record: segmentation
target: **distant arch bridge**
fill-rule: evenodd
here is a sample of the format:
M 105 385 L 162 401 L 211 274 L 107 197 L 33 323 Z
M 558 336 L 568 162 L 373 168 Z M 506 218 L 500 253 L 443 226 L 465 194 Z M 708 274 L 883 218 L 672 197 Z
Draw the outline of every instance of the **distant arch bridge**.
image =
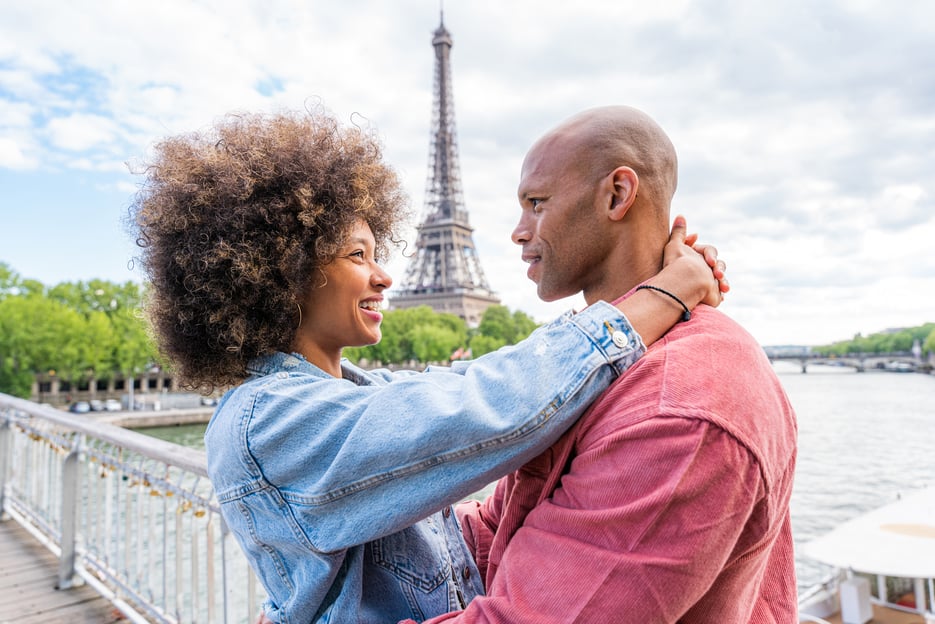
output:
M 922 362 L 919 356 L 911 351 L 904 351 L 885 353 L 853 353 L 837 356 L 830 356 L 811 352 L 810 348 L 764 347 L 767 356 L 771 362 L 782 361 L 796 362 L 800 364 L 802 373 L 806 373 L 808 365 L 824 365 L 846 367 L 854 369 L 858 372 L 864 372 L 868 370 L 883 370 L 891 372 L 915 372 Z

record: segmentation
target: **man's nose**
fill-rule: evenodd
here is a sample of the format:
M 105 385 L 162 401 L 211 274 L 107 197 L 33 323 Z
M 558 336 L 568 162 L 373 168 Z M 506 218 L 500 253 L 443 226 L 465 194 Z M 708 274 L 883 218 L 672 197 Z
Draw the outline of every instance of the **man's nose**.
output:
M 530 241 L 532 235 L 530 229 L 523 218 L 520 219 L 513 231 L 511 235 L 512 241 L 516 244 L 521 245 Z

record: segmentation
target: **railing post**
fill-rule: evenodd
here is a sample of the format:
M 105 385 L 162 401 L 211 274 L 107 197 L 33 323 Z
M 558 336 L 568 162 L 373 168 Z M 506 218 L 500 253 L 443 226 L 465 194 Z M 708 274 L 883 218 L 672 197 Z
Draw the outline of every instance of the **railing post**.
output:
M 11 473 L 12 453 L 12 441 L 11 420 L 7 412 L 3 412 L 0 416 L 0 520 L 6 519 L 5 502 L 5 496 L 8 478 Z
M 80 435 L 76 440 L 75 446 L 68 454 L 63 462 L 62 477 L 61 543 L 61 552 L 58 575 L 57 589 L 67 589 L 79 584 L 76 580 L 75 568 L 76 554 L 76 540 L 78 513 L 79 475 Z
M 204 453 L 111 425 L 96 422 L 0 393 L 0 505 L 14 521 L 19 523 L 44 546 L 60 556 L 55 587 L 62 589 L 86 583 L 116 606 L 132 623 L 185 621 L 206 624 L 242 621 L 243 604 L 253 605 L 256 580 L 244 582 L 248 564 L 223 521 L 206 470 Z M 190 617 L 173 617 L 164 594 L 160 602 L 147 581 L 165 568 L 175 584 L 191 582 L 191 591 L 177 597 L 177 605 L 192 605 Z M 180 495 L 179 507 L 175 514 L 141 513 L 155 503 L 154 493 Z M 173 552 L 158 540 L 175 539 L 175 568 L 166 565 Z M 180 580 L 189 557 L 192 574 Z M 185 524 L 177 514 L 188 512 L 191 520 Z M 172 523 L 179 533 L 174 533 L 168 528 Z
M 230 537 L 229 531 L 223 516 L 219 515 L 220 523 L 222 571 L 222 591 L 224 596 L 223 609 L 223 622 L 232 622 L 231 605 L 231 597 L 229 593 L 233 586 L 230 581 L 229 575 L 231 571 L 228 560 L 228 544 Z

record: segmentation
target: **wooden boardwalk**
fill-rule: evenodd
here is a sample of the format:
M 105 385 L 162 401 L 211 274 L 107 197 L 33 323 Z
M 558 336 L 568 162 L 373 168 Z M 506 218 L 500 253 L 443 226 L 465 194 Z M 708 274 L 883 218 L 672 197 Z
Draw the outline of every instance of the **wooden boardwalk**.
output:
M 128 622 L 118 610 L 92 588 L 86 585 L 64 590 L 55 590 L 58 565 L 56 557 L 15 521 L 0 521 L 0 624 L 66 623 L 71 624 L 112 624 Z

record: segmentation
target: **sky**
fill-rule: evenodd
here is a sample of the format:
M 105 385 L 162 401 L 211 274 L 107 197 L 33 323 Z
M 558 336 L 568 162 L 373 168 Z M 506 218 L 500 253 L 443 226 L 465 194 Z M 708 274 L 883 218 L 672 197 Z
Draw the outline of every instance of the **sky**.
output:
M 664 127 L 679 153 L 680 183 L 672 209 L 726 260 L 732 288 L 721 308 L 765 345 L 816 345 L 935 320 L 935 98 L 935 4 L 927 0 L 668 0 L 657 2 L 622 0 L 448 0 L 444 5 L 444 23 L 454 39 L 451 62 L 464 196 L 484 272 L 505 305 L 545 321 L 582 302 L 574 298 L 546 304 L 539 301 L 510 235 L 519 213 L 516 190 L 523 155 L 536 138 L 569 116 L 589 107 L 624 103 L 644 110 Z M 154 143 L 167 136 L 207 128 L 227 112 L 271 112 L 323 106 L 345 123 L 365 121 L 377 130 L 411 200 L 414 226 L 421 212 L 428 165 L 434 54 L 430 39 L 441 18 L 438 0 L 256 0 L 125 2 L 114 0 L 0 2 L 0 259 L 21 276 L 51 285 L 64 281 L 143 281 L 126 217 Z M 406 260 L 398 255 L 387 267 L 400 284 Z

